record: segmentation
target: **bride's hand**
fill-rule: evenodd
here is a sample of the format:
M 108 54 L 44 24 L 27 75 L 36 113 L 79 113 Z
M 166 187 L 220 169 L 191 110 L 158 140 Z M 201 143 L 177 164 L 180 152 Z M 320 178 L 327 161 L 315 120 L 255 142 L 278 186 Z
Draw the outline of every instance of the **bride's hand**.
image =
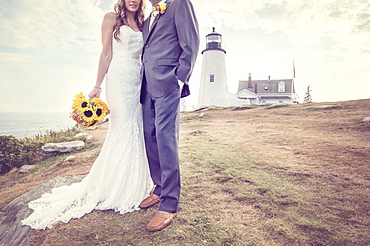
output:
M 100 97 L 101 89 L 97 88 L 92 88 L 94 89 L 90 92 L 89 96 L 90 100 L 94 98 L 98 98 Z

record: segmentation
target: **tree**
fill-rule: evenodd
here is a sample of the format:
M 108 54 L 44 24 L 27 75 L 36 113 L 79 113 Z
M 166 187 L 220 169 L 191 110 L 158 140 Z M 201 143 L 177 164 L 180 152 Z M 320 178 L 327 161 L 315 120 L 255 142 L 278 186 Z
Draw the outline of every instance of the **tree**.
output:
M 299 104 L 298 98 L 299 100 L 299 95 L 295 93 L 294 93 L 292 97 L 292 103 L 295 104 Z
M 312 98 L 311 93 L 310 84 L 307 88 L 304 99 L 303 103 L 308 103 L 312 102 Z

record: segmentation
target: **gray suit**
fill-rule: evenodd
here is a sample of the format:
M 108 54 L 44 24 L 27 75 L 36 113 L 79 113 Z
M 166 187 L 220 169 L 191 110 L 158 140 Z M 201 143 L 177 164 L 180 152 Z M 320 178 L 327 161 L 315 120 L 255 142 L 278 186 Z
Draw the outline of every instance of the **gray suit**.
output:
M 188 83 L 199 49 L 199 37 L 198 24 L 190 0 L 167 0 L 167 9 L 165 13 L 157 16 L 149 30 L 150 16 L 144 23 L 143 30 L 144 46 L 142 59 L 143 63 L 142 71 L 142 79 L 141 102 L 143 106 L 144 133 L 147 153 L 152 178 L 156 187 L 153 194 L 159 195 L 161 199 L 159 210 L 173 213 L 177 212 L 180 193 L 180 179 L 178 149 L 179 117 L 179 106 L 180 98 L 190 94 Z M 181 93 L 178 80 L 186 82 Z

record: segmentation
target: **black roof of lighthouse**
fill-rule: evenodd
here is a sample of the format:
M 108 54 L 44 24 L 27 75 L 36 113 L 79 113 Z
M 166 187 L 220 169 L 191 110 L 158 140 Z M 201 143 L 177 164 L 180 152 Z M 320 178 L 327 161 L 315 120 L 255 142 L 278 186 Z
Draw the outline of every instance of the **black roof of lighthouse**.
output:
M 212 30 L 213 31 L 209 34 L 205 36 L 207 37 L 211 35 L 216 35 L 223 36 L 215 31 L 215 27 L 213 27 Z
M 225 53 L 227 52 L 223 49 L 222 48 L 222 35 L 218 33 L 215 31 L 215 27 L 212 28 L 213 31 L 207 35 L 206 36 L 206 49 L 201 52 L 202 54 L 206 51 L 211 50 L 218 50 L 223 52 Z

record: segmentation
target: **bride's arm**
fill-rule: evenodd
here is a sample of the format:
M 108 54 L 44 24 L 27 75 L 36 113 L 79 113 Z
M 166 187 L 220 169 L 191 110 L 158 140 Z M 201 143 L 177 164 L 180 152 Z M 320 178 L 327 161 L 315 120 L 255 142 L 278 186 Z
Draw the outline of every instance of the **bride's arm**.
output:
M 99 61 L 98 72 L 95 86 L 89 95 L 90 99 L 94 98 L 95 97 L 99 98 L 100 96 L 101 91 L 100 87 L 107 72 L 112 58 L 112 33 L 113 33 L 116 16 L 115 13 L 111 12 L 105 15 L 103 20 L 102 27 L 102 44 L 103 46 Z

